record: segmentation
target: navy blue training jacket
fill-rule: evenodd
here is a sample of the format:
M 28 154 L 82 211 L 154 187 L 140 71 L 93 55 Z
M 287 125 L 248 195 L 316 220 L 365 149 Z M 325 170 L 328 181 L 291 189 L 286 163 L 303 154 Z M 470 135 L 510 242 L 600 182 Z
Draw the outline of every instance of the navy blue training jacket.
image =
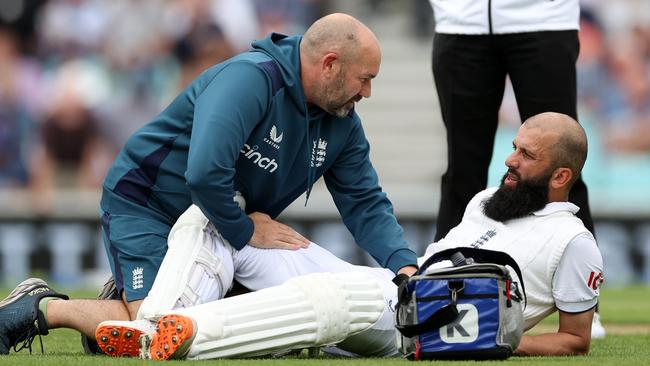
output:
M 339 118 L 305 102 L 300 77 L 300 36 L 289 37 L 272 33 L 267 38 L 254 42 L 252 49 L 208 69 L 194 81 L 162 112 L 130 138 L 112 166 L 104 183 L 104 188 L 124 198 L 157 211 L 175 221 L 191 203 L 197 204 L 224 237 L 238 250 L 248 243 L 253 233 L 253 224 L 247 213 L 259 211 L 275 217 L 307 190 L 322 176 L 343 220 L 358 244 L 375 258 L 379 264 L 394 271 L 404 266 L 416 264 L 416 256 L 403 239 L 402 230 L 393 214 L 393 208 L 379 184 L 377 175 L 369 159 L 369 146 L 357 114 L 353 110 L 346 118 Z M 240 191 L 246 201 L 245 213 L 233 200 L 236 191 Z

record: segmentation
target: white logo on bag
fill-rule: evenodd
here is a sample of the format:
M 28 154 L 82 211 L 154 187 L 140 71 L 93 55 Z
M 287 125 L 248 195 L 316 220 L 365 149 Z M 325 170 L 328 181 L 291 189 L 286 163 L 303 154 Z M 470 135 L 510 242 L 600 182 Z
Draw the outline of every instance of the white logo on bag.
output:
M 133 277 L 132 280 L 133 284 L 132 287 L 134 290 L 138 289 L 143 288 L 144 277 L 143 276 L 143 268 L 141 267 L 136 267 L 132 272 Z
M 458 317 L 452 322 L 440 328 L 439 332 L 441 340 L 446 343 L 469 343 L 473 342 L 478 338 L 479 328 L 479 320 L 477 308 L 471 304 L 457 304 L 457 308 L 459 313 Z
M 283 138 L 283 132 L 278 135 L 277 128 L 274 124 L 269 133 L 269 138 L 264 138 L 264 142 L 265 142 L 270 145 L 278 151 L 280 147 L 279 143 L 280 144 Z

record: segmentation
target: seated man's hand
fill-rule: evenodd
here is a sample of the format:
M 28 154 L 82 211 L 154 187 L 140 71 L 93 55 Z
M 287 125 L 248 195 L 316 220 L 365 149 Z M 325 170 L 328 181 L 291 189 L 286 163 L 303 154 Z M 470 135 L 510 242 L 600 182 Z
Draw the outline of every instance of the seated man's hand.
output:
M 254 233 L 250 240 L 249 245 L 260 248 L 269 249 L 273 248 L 278 249 L 285 249 L 296 250 L 302 248 L 308 248 L 310 241 L 288 226 L 272 219 L 269 215 L 259 212 L 255 212 L 248 215 L 254 224 Z

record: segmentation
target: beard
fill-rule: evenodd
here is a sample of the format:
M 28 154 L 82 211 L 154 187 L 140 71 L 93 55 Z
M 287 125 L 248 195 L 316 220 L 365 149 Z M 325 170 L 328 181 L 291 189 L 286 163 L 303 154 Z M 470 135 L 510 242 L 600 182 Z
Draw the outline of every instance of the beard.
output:
M 348 97 L 345 93 L 345 78 L 346 74 L 343 70 L 338 76 L 328 87 L 323 90 L 321 97 L 324 102 L 325 111 L 340 118 L 345 118 L 353 107 L 356 100 L 352 97 Z
M 500 188 L 490 197 L 483 201 L 483 211 L 486 216 L 496 221 L 502 222 L 527 216 L 543 208 L 548 202 L 548 196 L 549 190 L 548 183 L 552 174 L 545 174 L 539 178 L 523 180 L 519 180 L 514 188 L 506 187 L 503 183 L 508 173 L 502 178 Z
M 339 104 L 333 108 L 332 113 L 333 114 L 339 118 L 343 118 L 347 116 L 354 106 L 354 102 L 350 101 L 346 102 L 343 104 Z

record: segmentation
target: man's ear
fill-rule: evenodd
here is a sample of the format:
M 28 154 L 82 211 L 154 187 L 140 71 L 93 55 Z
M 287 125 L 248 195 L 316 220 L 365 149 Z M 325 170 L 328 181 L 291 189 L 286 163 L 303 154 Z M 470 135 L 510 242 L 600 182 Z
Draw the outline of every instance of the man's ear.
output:
M 566 188 L 572 180 L 573 176 L 573 173 L 571 169 L 565 167 L 561 167 L 554 170 L 552 174 L 550 183 L 552 188 L 559 189 Z
M 340 71 L 341 63 L 338 54 L 331 52 L 327 52 L 321 59 L 321 69 L 322 73 L 325 77 L 329 79 L 334 77 Z

